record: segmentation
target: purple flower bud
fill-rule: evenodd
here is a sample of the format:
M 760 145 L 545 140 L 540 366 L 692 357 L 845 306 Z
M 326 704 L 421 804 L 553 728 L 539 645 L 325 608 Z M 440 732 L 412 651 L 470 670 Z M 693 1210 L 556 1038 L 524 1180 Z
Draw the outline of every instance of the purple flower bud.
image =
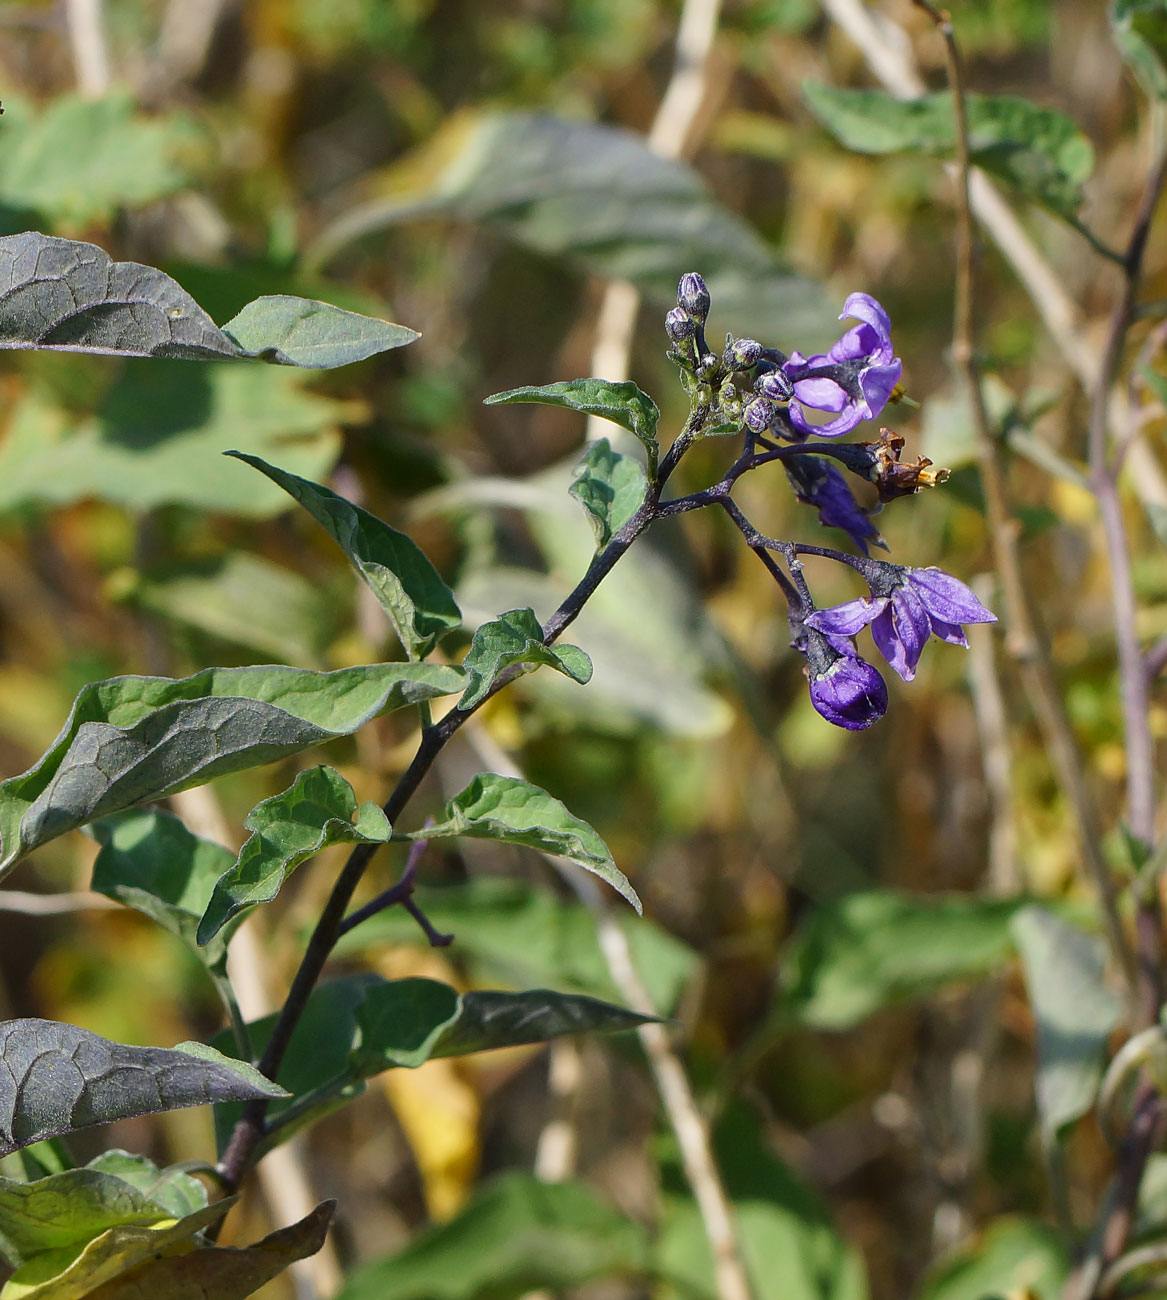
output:
M 696 334 L 697 324 L 686 311 L 679 307 L 671 310 L 665 316 L 665 326 L 668 336 L 672 342 L 679 344 L 691 338 Z
M 775 406 L 766 397 L 755 397 L 749 401 L 744 410 L 744 419 L 746 426 L 756 434 L 764 434 L 777 414 Z
M 734 371 L 742 371 L 750 369 L 762 359 L 764 350 L 758 342 L 752 339 L 735 339 L 729 338 L 723 356 L 723 362 L 727 369 Z
M 794 386 L 788 376 L 781 370 L 775 370 L 761 376 L 755 384 L 755 388 L 758 392 L 776 402 L 788 402 L 794 393 Z
M 809 671 L 809 688 L 812 705 L 823 718 L 834 725 L 853 731 L 867 729 L 885 714 L 888 702 L 887 688 L 880 674 L 872 665 L 852 654 L 840 654 L 830 665 L 820 672 Z
M 681 277 L 678 289 L 678 305 L 699 322 L 703 322 L 707 316 L 711 303 L 710 296 L 704 281 L 698 273 L 687 273 Z

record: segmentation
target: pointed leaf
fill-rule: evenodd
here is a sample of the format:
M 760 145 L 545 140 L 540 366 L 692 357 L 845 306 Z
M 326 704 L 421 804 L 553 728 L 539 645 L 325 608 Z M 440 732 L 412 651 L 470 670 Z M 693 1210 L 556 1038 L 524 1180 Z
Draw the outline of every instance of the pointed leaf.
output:
M 161 270 L 132 262 L 116 263 L 96 245 L 26 232 L 0 238 L 0 349 L 46 349 L 130 356 L 193 359 L 261 358 L 283 364 L 318 368 L 342 365 L 418 338 L 414 331 L 307 300 L 280 296 L 256 301 L 233 321 L 245 338 L 260 346 L 242 345 L 219 328 L 191 296 Z
M 411 659 L 427 655 L 442 633 L 461 624 L 461 615 L 453 597 L 428 558 L 410 538 L 326 488 L 239 451 L 226 453 L 258 469 L 297 500 L 325 529 L 340 546 L 383 607 Z
M 463 791 L 448 802 L 437 823 L 412 837 L 429 839 L 456 836 L 490 839 L 533 848 L 551 855 L 564 857 L 607 881 L 640 912 L 640 901 L 625 876 L 617 869 L 607 848 L 593 828 L 569 812 L 561 802 L 543 790 L 523 780 L 485 772 L 475 777 Z
M 527 608 L 508 611 L 477 629 L 462 666 L 468 674 L 468 685 L 459 703 L 463 709 L 475 707 L 488 692 L 501 672 L 515 665 L 548 666 L 582 684 L 591 678 L 591 662 L 585 652 L 573 645 L 546 646 L 543 642 L 543 630 L 532 609 Z
M 1089 935 L 1039 906 L 1028 906 L 1014 917 L 1011 926 L 1020 954 L 1037 1029 L 1037 1100 L 1043 1134 L 1047 1142 L 1054 1140 L 1059 1130 L 1092 1109 L 1102 1069 L 1106 1040 L 1122 1018 L 1122 1002 L 1105 984 L 1106 946 L 1100 937 Z
M 355 730 L 377 715 L 462 688 L 464 675 L 453 667 L 399 663 L 357 667 L 326 673 L 280 666 L 205 670 L 186 679 L 123 677 L 89 685 L 79 693 L 69 720 L 45 756 L 30 771 L 0 784 L 0 833 L 4 839 L 0 875 L 31 849 L 90 821 L 234 771 L 267 763 Z
M 267 295 L 250 302 L 223 327 L 223 332 L 248 355 L 277 363 L 312 369 L 333 368 L 350 364 L 415 341 L 421 335 L 409 328 L 342 309 L 322 302 L 285 295 Z
M 337 1300 L 514 1300 L 536 1291 L 558 1292 L 611 1276 L 643 1274 L 649 1265 L 649 1246 L 643 1230 L 625 1214 L 608 1205 L 580 1182 L 542 1182 L 527 1173 L 508 1173 L 487 1184 L 453 1220 L 424 1232 L 397 1254 L 359 1268 L 348 1281 Z
M 178 817 L 159 809 L 137 809 L 105 818 L 93 825 L 93 834 L 102 847 L 93 866 L 92 889 L 147 915 L 183 940 L 210 968 L 217 968 L 226 958 L 226 944 L 221 940 L 200 948 L 195 937 L 198 925 L 211 899 L 217 881 L 235 861 L 229 849 L 193 835 Z
M 971 161 L 1062 217 L 1073 218 L 1083 201 L 1082 185 L 1093 173 L 1094 151 L 1088 139 L 1073 122 L 1055 109 L 1042 108 L 1022 97 L 966 95 Z M 878 154 L 909 150 L 935 154 L 950 154 L 956 142 L 952 98 L 946 91 L 906 101 L 881 91 L 840 90 L 809 81 L 803 84 L 804 98 L 817 119 L 846 146 L 858 152 Z
M 293 1263 L 317 1253 L 323 1246 L 335 1207 L 334 1201 L 324 1202 L 298 1223 L 278 1230 L 245 1248 L 204 1247 L 185 1254 L 150 1258 L 127 1273 L 86 1294 L 88 1300 L 142 1300 L 143 1296 L 164 1297 L 168 1300 L 240 1300 L 254 1293 Z
M 590 445 L 577 464 L 570 494 L 584 506 L 596 536 L 597 549 L 602 549 L 643 504 L 648 488 L 646 475 L 639 461 L 614 451 L 607 439 L 600 439 Z
M 358 806 L 351 786 L 335 769 L 323 765 L 300 773 L 289 789 L 260 803 L 245 818 L 245 827 L 252 832 L 233 863 L 220 878 L 198 927 L 198 943 L 209 944 L 224 925 L 241 913 L 276 897 L 287 875 L 312 855 L 333 844 L 385 843 L 392 833 L 382 809 L 372 802 Z
M 0 1156 L 44 1138 L 116 1119 L 220 1101 L 271 1098 L 284 1094 L 250 1067 L 199 1044 L 181 1044 L 175 1049 L 141 1048 L 118 1044 L 73 1026 L 37 1019 L 24 1019 L 0 1023 Z
M 234 1202 L 234 1198 L 225 1198 L 176 1220 L 172 1217 L 160 1217 L 153 1223 L 122 1223 L 108 1228 L 91 1238 L 81 1238 L 61 1247 L 35 1254 L 16 1271 L 0 1293 L 4 1300 L 80 1300 L 105 1293 L 106 1286 L 115 1285 L 122 1275 L 165 1252 L 177 1250 L 182 1258 L 190 1257 L 183 1251 L 197 1234 L 222 1219 Z M 159 1292 L 172 1300 L 178 1300 L 178 1292 Z
M 614 382 L 595 378 L 588 378 L 555 383 L 540 387 L 527 386 L 492 395 L 484 400 L 485 405 L 532 403 L 563 407 L 607 419 L 632 432 L 646 448 L 650 475 L 655 475 L 658 452 L 656 433 L 659 411 L 654 402 L 631 381 Z
M 371 985 L 354 1011 L 360 1039 L 352 1054 L 354 1072 L 363 1078 L 394 1066 L 416 1068 L 427 1060 L 499 1048 L 542 1042 L 568 1034 L 630 1030 L 653 1019 L 593 998 L 538 989 L 520 992 L 472 991 L 459 995 L 452 987 L 432 980 L 414 978 Z

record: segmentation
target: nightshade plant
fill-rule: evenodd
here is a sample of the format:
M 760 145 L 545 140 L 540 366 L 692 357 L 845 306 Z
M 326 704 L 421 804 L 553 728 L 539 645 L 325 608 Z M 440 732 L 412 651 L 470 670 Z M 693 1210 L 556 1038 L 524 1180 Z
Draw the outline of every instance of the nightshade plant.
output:
M 621 556 L 656 520 L 713 505 L 726 512 L 787 600 L 792 648 L 805 660 L 812 705 L 828 722 L 852 731 L 872 725 L 889 707 L 886 685 L 852 640 L 866 624 L 891 667 L 910 680 L 928 635 L 963 645 L 962 625 L 994 618 L 955 577 L 871 559 L 879 535 L 845 477 L 866 481 L 882 504 L 939 480 L 929 461 L 901 462 L 902 439 L 884 429 L 877 440 L 845 444 L 836 440 L 881 413 L 901 378 L 886 312 L 867 294 L 852 294 L 842 315 L 858 320 L 827 353 L 808 357 L 730 336 L 720 357 L 705 342 L 710 297 L 699 274 L 683 276 L 666 328 L 691 409 L 681 431 L 661 455 L 655 404 L 632 383 L 588 379 L 499 393 L 489 403 L 541 402 L 605 416 L 640 440 L 642 459 L 601 440 L 587 448 L 571 490 L 594 523 L 598 550 L 575 589 L 543 623 L 530 608 L 506 610 L 477 628 L 459 665 L 446 660 L 463 619 L 451 592 L 416 543 L 333 491 L 243 452 L 228 453 L 269 478 L 307 510 L 341 548 L 383 609 L 401 644 L 401 660 L 324 672 L 281 666 L 206 669 L 186 679 L 123 676 L 84 687 L 59 736 L 32 769 L 0 785 L 1 873 L 64 832 L 88 826 L 99 844 L 94 889 L 155 919 L 196 951 L 221 998 L 228 1027 L 214 1047 L 189 1043 L 170 1050 L 121 1046 L 69 1025 L 26 1019 L 0 1025 L 0 1155 L 24 1150 L 26 1181 L 0 1180 L 0 1248 L 16 1271 L 13 1283 L 82 1294 L 120 1277 L 155 1293 L 229 1274 L 224 1296 L 246 1295 L 293 1261 L 319 1249 L 332 1212 L 329 1205 L 245 1251 L 223 1252 L 213 1238 L 234 1194 L 265 1151 L 357 1093 L 371 1075 L 431 1059 L 574 1033 L 631 1029 L 647 1018 L 594 998 L 538 990 L 459 993 L 438 981 L 360 975 L 321 980 L 337 942 L 366 919 L 397 904 L 408 910 L 433 945 L 446 944 L 413 899 L 413 882 L 427 843 L 447 837 L 483 838 L 534 848 L 602 878 L 639 910 L 637 895 L 595 830 L 548 793 L 522 779 L 484 772 L 427 817 L 411 808 L 442 747 L 482 705 L 519 676 L 543 665 L 585 684 L 592 672 L 586 653 L 559 640 Z M 315 302 L 281 296 L 257 299 L 221 329 L 172 279 L 151 267 L 114 263 L 96 246 L 29 233 L 0 239 L 0 346 L 125 356 L 248 360 L 326 369 L 412 342 L 413 331 Z M 382 806 L 358 802 L 349 783 L 329 766 L 314 766 L 251 811 L 239 854 L 194 836 L 172 813 L 148 804 L 219 776 L 294 755 L 400 708 L 417 711 L 417 750 Z M 244 916 L 277 896 L 288 875 L 329 845 L 351 845 L 280 1011 L 262 1024 L 244 1022 L 225 964 L 232 935 Z M 184 1167 L 160 1171 L 143 1158 L 110 1152 L 78 1170 L 53 1138 L 116 1118 L 211 1102 L 220 1107 L 222 1149 L 206 1183 Z M 823 525 L 843 530 L 861 554 L 761 536 L 732 499 L 743 474 L 777 464 Z M 736 438 L 737 457 L 714 485 L 682 497 L 665 496 L 677 464 L 700 439 Z M 855 568 L 872 595 L 819 610 L 802 568 L 807 555 Z M 398 883 L 361 906 L 353 901 L 371 858 L 385 844 L 409 850 Z M 304 1042 L 294 1091 L 281 1086 L 298 1031 L 325 1017 L 333 1047 Z

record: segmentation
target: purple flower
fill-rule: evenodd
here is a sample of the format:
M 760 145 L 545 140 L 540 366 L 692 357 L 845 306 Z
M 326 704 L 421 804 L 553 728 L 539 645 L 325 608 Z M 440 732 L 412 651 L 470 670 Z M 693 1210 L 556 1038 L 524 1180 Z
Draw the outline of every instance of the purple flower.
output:
M 857 292 L 848 296 L 840 319 L 853 318 L 862 322 L 845 333 L 826 353 L 808 357 L 794 351 L 783 368 L 795 388 L 789 414 L 792 424 L 802 433 L 832 438 L 849 432 L 864 420 L 876 417 L 884 408 L 903 371 L 890 340 L 890 319 L 881 305 L 869 295 Z M 833 413 L 836 418 L 818 426 L 807 420 L 802 407 Z
M 864 555 L 869 554 L 868 542 L 884 547 L 878 531 L 871 522 L 866 512 L 858 505 L 844 476 L 832 465 L 826 465 L 817 457 L 800 455 L 787 458 L 784 463 L 789 478 L 801 502 L 817 507 L 819 521 L 823 526 L 839 528 L 847 533 Z
M 866 729 L 883 716 L 887 708 L 888 698 L 886 685 L 878 671 L 858 656 L 850 642 L 841 638 L 823 636 L 809 629 L 805 651 L 808 661 L 807 672 L 812 705 L 821 716 L 834 725 L 853 731 Z
M 986 609 L 967 585 L 936 568 L 916 569 L 882 563 L 874 567 L 868 579 L 873 595 L 814 612 L 807 620 L 807 625 L 829 635 L 850 637 L 870 623 L 874 643 L 891 667 L 906 681 L 912 680 L 922 650 L 930 634 L 950 643 L 968 647 L 962 624 L 996 621 L 996 616 Z

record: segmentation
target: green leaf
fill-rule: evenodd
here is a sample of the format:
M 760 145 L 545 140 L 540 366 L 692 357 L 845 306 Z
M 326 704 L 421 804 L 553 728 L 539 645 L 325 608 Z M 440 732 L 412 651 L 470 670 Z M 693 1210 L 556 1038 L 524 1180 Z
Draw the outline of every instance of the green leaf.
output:
M 245 551 L 233 550 L 213 559 L 155 567 L 142 574 L 124 594 L 135 606 L 222 641 L 230 642 L 284 662 L 316 666 L 341 627 L 341 603 L 331 592 L 297 572 Z
M 1167 7 L 1162 0 L 1112 0 L 1109 11 L 1112 35 L 1120 52 L 1139 82 L 1145 94 L 1152 98 L 1167 99 Z
M 187 1240 L 212 1217 L 220 1217 L 228 1199 L 167 1229 L 115 1228 L 91 1244 L 64 1279 L 48 1278 L 45 1286 L 13 1293 L 11 1300 L 135 1300 L 147 1295 L 185 1300 L 243 1300 L 296 1261 L 316 1253 L 323 1245 L 336 1203 L 324 1202 L 297 1224 L 276 1231 L 250 1246 L 241 1248 L 202 1247 L 174 1253 L 171 1248 Z
M 226 942 L 221 940 L 200 948 L 196 939 L 197 927 L 212 897 L 217 880 L 230 868 L 235 858 L 227 848 L 193 835 L 178 817 L 158 809 L 137 809 L 102 819 L 93 825 L 93 834 L 102 847 L 93 866 L 92 889 L 143 913 L 179 937 L 211 970 L 221 969 L 226 957 Z
M 273 367 L 224 364 L 192 366 L 180 361 L 154 361 L 147 366 L 126 366 L 93 415 L 79 419 L 64 405 L 57 406 L 32 391 L 16 405 L 0 450 L 0 511 L 34 502 L 61 505 L 93 496 L 144 511 L 172 501 L 205 510 L 266 517 L 288 507 L 285 494 L 220 454 L 246 437 L 246 450 L 274 455 L 301 474 L 324 475 L 341 449 L 337 425 L 350 409 L 345 403 L 305 390 L 303 374 Z
M 90 1237 L 82 1237 L 54 1249 L 38 1252 L 21 1265 L 0 1291 L 3 1300 L 82 1300 L 82 1296 L 108 1299 L 107 1287 L 114 1287 L 121 1276 L 162 1253 L 186 1246 L 197 1234 L 223 1218 L 235 1198 L 225 1198 L 178 1219 L 167 1216 L 155 1218 L 153 1222 L 117 1223 Z M 50 1214 L 62 1210 L 59 1199 L 56 1207 L 45 1207 Z
M 134 262 L 114 263 L 102 249 L 91 244 L 26 232 L 0 238 L 0 349 L 43 349 L 125 356 L 191 359 L 260 358 L 282 364 L 317 368 L 341 365 L 411 341 L 419 335 L 400 327 L 308 301 L 281 296 L 256 300 L 234 319 L 246 338 L 260 342 L 256 350 L 243 346 L 219 328 L 191 296 L 163 271 Z M 331 345 L 321 342 L 324 334 L 334 337 Z M 303 319 L 298 328 L 293 321 L 298 312 Z M 293 351 L 280 350 L 285 342 Z
M 573 645 L 546 646 L 543 642 L 543 630 L 532 609 L 526 608 L 507 611 L 494 620 L 480 625 L 476 631 L 462 666 L 468 674 L 468 685 L 459 703 L 462 709 L 473 708 L 483 699 L 503 671 L 516 665 L 548 666 L 583 685 L 591 678 L 592 664 L 585 652 Z
M 640 912 L 640 901 L 625 876 L 617 869 L 607 848 L 593 828 L 569 812 L 562 803 L 538 787 L 520 779 L 485 772 L 475 777 L 462 792 L 449 801 L 438 817 L 438 823 L 414 834 L 414 838 L 430 839 L 457 836 L 495 840 L 530 847 L 551 855 L 564 857 L 608 882 Z
M 444 214 L 467 221 L 490 223 L 515 242 L 545 257 L 560 259 L 587 275 L 627 279 L 659 306 L 673 306 L 680 274 L 700 269 L 712 294 L 714 313 L 741 334 L 758 338 L 793 339 L 807 352 L 838 337 L 835 313 L 820 286 L 792 271 L 748 222 L 717 201 L 693 169 L 655 154 L 643 135 L 616 127 L 524 113 L 463 113 L 384 177 L 389 196 L 353 207 L 324 232 L 307 254 L 308 265 L 321 266 L 349 244 L 407 220 Z
M 473 876 L 463 884 L 416 889 L 415 900 L 438 931 L 455 933 L 457 941 L 453 954 L 466 965 L 474 985 L 503 984 L 513 988 L 550 987 L 611 1000 L 620 998 L 597 939 L 594 915 L 583 904 L 557 897 L 552 890 L 501 877 Z M 644 978 L 653 1007 L 670 1014 L 698 967 L 697 954 L 653 922 L 621 912 L 613 916 L 624 931 L 636 965 Z M 336 950 L 337 957 L 372 951 L 379 945 L 427 945 L 415 922 L 400 908 L 391 908 L 370 918 L 344 936 Z
M 643 1230 L 632 1219 L 600 1200 L 582 1184 L 570 1182 L 542 1183 L 526 1173 L 509 1173 L 484 1186 L 453 1220 L 422 1233 L 399 1253 L 355 1270 L 337 1300 L 515 1300 L 534 1291 L 561 1291 L 609 1276 L 640 1276 L 646 1269 L 649 1248 Z
M 459 669 L 434 665 L 393 663 L 322 672 L 277 666 L 204 670 L 186 679 L 126 676 L 92 684 L 80 691 L 68 721 L 44 757 L 27 772 L 0 784 L 0 833 L 3 843 L 0 876 L 31 849 L 93 820 L 234 771 L 267 763 L 355 730 L 375 716 L 462 688 L 465 679 Z
M 607 439 L 599 439 L 588 447 L 575 468 L 575 479 L 569 491 L 583 506 L 595 533 L 597 550 L 603 548 L 643 504 L 649 488 L 643 466 L 633 458 L 614 451 Z
M 327 369 L 347 365 L 413 342 L 421 336 L 418 332 L 403 326 L 351 312 L 323 302 L 284 295 L 267 295 L 250 302 L 223 327 L 223 332 L 248 355 L 281 364 L 310 369 Z
M 1083 200 L 1082 186 L 1094 169 L 1093 146 L 1076 125 L 1057 110 L 1038 107 L 1027 99 L 1011 96 L 970 95 L 966 96 L 971 161 L 1060 216 L 1073 219 Z M 946 155 L 956 147 L 952 97 L 945 91 L 905 101 L 881 91 L 841 90 L 806 80 L 802 93 L 813 115 L 847 147 L 858 152 L 876 154 L 907 151 Z
M 207 945 L 229 921 L 257 905 L 275 899 L 287 876 L 298 866 L 323 849 L 336 844 L 385 843 L 392 832 L 383 810 L 374 803 L 358 804 L 350 784 L 333 768 L 322 765 L 300 773 L 289 789 L 260 803 L 246 816 L 245 827 L 253 833 L 243 845 L 235 862 L 220 877 L 198 927 L 197 942 Z
M 45 1138 L 113 1120 L 213 1102 L 277 1097 L 283 1093 L 251 1067 L 199 1044 L 181 1044 L 173 1050 L 124 1046 L 73 1026 L 37 1019 L 21 1019 L 0 1023 L 0 1143 L 0 1156 Z
M 930 1271 L 917 1294 L 917 1300 L 984 1300 L 988 1296 L 1032 1295 L 1044 1300 L 1057 1300 L 1069 1272 L 1069 1260 L 1062 1234 L 1051 1225 L 1024 1218 L 1004 1217 L 993 1222 L 984 1233 L 948 1256 Z
M 784 958 L 781 983 L 785 994 L 778 1015 L 823 1030 L 848 1030 L 883 1006 L 934 991 L 947 984 L 984 975 L 1002 964 L 1013 951 L 1008 925 L 1021 903 L 961 894 L 915 896 L 887 891 L 864 891 L 816 906 L 794 935 Z
M 527 386 L 492 395 L 484 400 L 485 405 L 532 403 L 562 407 L 607 419 L 633 433 L 646 449 L 650 477 L 655 475 L 659 448 L 656 435 L 659 411 L 654 402 L 631 381 L 615 382 L 592 378 L 553 383 L 542 387 Z
M 101 98 L 67 94 L 54 97 L 40 114 L 31 116 L 22 103 L 5 97 L 5 130 L 0 136 L 0 203 L 12 209 L 34 210 L 52 221 L 76 227 L 109 220 L 119 207 L 137 208 L 184 187 L 190 174 L 183 157 L 195 137 L 193 120 L 181 114 L 148 117 L 135 111 L 132 95 L 119 90 Z
M 371 985 L 355 1012 L 360 1037 L 351 1057 L 356 1076 L 367 1077 L 392 1067 L 416 1068 L 428 1060 L 499 1048 L 544 1042 L 563 1035 L 596 1032 L 616 1032 L 633 1029 L 654 1019 L 592 998 L 537 989 L 520 992 L 475 991 L 459 994 L 447 985 L 429 979 L 413 978 Z
M 208 1205 L 207 1186 L 183 1167 L 177 1166 L 161 1169 L 146 1157 L 118 1149 L 110 1149 L 93 1158 L 85 1167 L 115 1177 L 128 1184 L 178 1219 Z
M 461 624 L 461 614 L 453 597 L 428 558 L 410 538 L 326 488 L 271 465 L 256 457 L 234 451 L 227 453 L 260 471 L 300 503 L 340 546 L 386 612 L 410 658 L 425 657 L 444 632 Z
M 1093 1108 L 1102 1069 L 1107 1038 L 1122 1018 L 1122 1002 L 1104 983 L 1106 960 L 1105 944 L 1099 937 L 1088 935 L 1039 906 L 1028 906 L 1014 916 L 1011 927 L 1020 954 L 1037 1029 L 1037 1100 L 1043 1134 L 1047 1142 L 1054 1140 L 1059 1130 Z

